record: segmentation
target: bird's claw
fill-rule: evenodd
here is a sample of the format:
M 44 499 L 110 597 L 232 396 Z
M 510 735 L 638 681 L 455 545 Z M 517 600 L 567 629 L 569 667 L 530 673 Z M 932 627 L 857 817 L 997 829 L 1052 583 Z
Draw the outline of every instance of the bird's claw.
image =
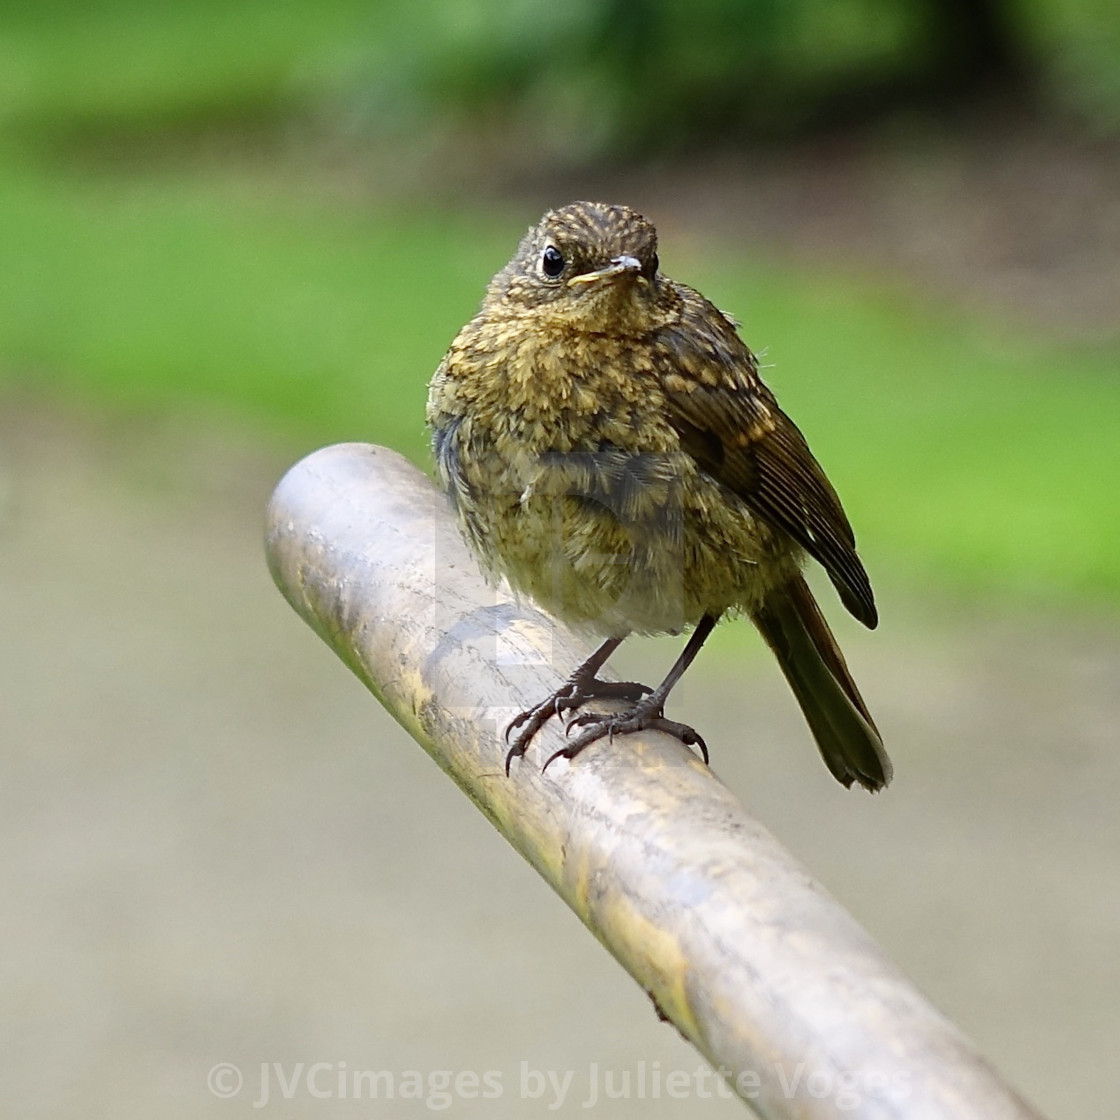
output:
M 549 756 L 542 768 L 543 773 L 558 757 L 573 759 L 588 746 L 605 736 L 610 743 L 618 735 L 644 730 L 658 730 L 674 736 L 687 746 L 697 747 L 705 763 L 709 761 L 708 750 L 702 737 L 690 726 L 664 718 L 664 694 L 636 682 L 604 682 L 592 677 L 583 679 L 573 676 L 557 691 L 539 704 L 515 716 L 505 729 L 504 740 L 510 746 L 505 759 L 505 770 L 508 777 L 513 759 L 523 757 L 532 739 L 554 714 L 560 719 L 566 737 L 570 737 L 576 728 L 584 729 L 577 737 Z M 611 714 L 575 711 L 583 704 L 592 699 L 624 700 L 633 706 L 622 712 Z
M 604 717 L 588 713 L 582 716 L 575 714 L 577 709 L 589 700 L 598 699 L 620 700 L 638 704 L 653 691 L 650 687 L 636 682 L 601 681 L 593 678 L 588 680 L 569 680 L 551 696 L 534 707 L 520 713 L 511 720 L 504 732 L 504 741 L 510 748 L 505 757 L 505 770 L 508 777 L 513 759 L 522 757 L 536 734 L 553 715 L 559 717 L 566 732 L 573 724 Z M 545 769 L 557 755 L 553 755 L 545 764 Z
M 665 718 L 660 707 L 650 707 L 644 711 L 640 703 L 634 710 L 613 715 L 605 715 L 588 712 L 575 716 L 566 723 L 566 734 L 570 735 L 573 727 L 587 728 L 578 737 L 550 756 L 544 765 L 545 771 L 556 758 L 563 757 L 571 760 L 588 746 L 606 736 L 609 744 L 617 736 L 643 730 L 661 731 L 679 739 L 684 745 L 697 747 L 705 764 L 709 763 L 709 754 L 703 737 L 691 726 Z

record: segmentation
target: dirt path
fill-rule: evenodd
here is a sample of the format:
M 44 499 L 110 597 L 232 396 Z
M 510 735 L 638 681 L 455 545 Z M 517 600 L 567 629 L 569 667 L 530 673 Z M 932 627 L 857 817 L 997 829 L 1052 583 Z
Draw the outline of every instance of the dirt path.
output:
M 649 1002 L 278 597 L 266 574 L 260 546 L 261 506 L 287 455 L 247 445 L 244 433 L 210 426 L 113 429 L 36 410 L 25 402 L 0 409 L 0 645 L 4 934 L 0 995 L 5 1102 L 13 1114 L 85 1117 L 94 1110 L 117 1118 L 256 1114 L 261 1063 L 330 1063 L 317 1085 L 334 1089 L 339 1069 L 388 1071 L 400 1092 L 407 1071 L 495 1071 L 501 1097 L 454 1101 L 451 1116 L 584 1115 L 592 1070 L 697 1069 L 699 1059 L 651 1013 Z M 1113 1058 L 1120 1048 L 1120 825 L 1114 808 L 1120 784 L 1120 644 L 1114 620 L 964 615 L 950 603 L 905 601 L 886 586 L 881 632 L 844 635 L 860 681 L 893 750 L 898 780 L 879 798 L 846 793 L 828 778 L 772 665 L 732 634 L 683 684 L 677 714 L 704 728 L 717 770 L 1027 1095 L 1052 1116 L 1111 1117 Z M 694 1094 L 684 1101 L 623 1099 L 601 1107 L 611 1117 L 743 1116 L 737 1103 Z M 372 1115 L 370 1101 L 317 1100 L 302 1086 L 273 1115 Z M 565 1105 L 549 1113 L 552 1091 L 526 1104 L 521 1066 L 573 1073 Z M 246 1080 L 235 1104 L 215 1099 L 205 1081 L 218 1062 L 237 1063 Z M 628 661 L 637 673 L 656 677 L 671 649 L 647 642 Z M 391 1115 L 427 1115 L 424 1101 L 396 1102 Z

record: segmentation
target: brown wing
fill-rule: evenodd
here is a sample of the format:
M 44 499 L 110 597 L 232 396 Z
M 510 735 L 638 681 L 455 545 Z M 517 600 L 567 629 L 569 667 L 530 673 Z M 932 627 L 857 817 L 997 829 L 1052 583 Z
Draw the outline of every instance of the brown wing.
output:
M 756 375 L 754 357 L 721 313 L 696 293 L 682 288 L 686 303 L 680 325 L 664 329 L 662 353 L 672 356 L 661 377 L 671 421 L 684 447 L 704 470 L 733 491 L 756 514 L 788 534 L 824 567 L 848 610 L 871 629 L 877 625 L 877 613 L 868 576 L 856 553 L 853 533 L 838 497 L 795 424 L 779 408 L 774 397 Z

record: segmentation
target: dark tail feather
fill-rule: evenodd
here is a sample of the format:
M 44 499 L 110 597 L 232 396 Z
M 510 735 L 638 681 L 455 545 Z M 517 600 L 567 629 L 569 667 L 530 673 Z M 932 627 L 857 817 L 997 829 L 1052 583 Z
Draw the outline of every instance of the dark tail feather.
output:
M 803 711 L 830 772 L 848 788 L 856 781 L 873 792 L 889 783 L 893 770 L 878 732 L 830 630 L 805 581 L 799 576 L 791 584 L 772 594 L 752 618 L 775 655 Z

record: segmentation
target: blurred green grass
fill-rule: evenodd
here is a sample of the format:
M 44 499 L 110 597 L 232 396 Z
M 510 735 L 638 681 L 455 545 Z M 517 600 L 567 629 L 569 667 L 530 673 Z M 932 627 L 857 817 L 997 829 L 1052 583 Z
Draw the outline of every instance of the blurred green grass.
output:
M 10 173 L 0 181 L 0 351 L 7 381 L 135 409 L 176 409 L 216 402 L 306 440 L 360 437 L 371 434 L 418 457 L 423 445 L 424 384 L 447 342 L 478 300 L 478 275 L 500 257 L 484 223 L 427 212 L 365 215 L 325 207 L 225 179 L 45 177 Z
M 219 406 L 307 447 L 334 440 L 366 439 L 390 445 L 427 464 L 423 411 L 427 380 L 457 328 L 474 312 L 488 277 L 505 261 L 532 215 L 462 211 L 452 216 L 423 205 L 377 209 L 332 205 L 297 186 L 227 174 L 81 173 L 8 160 L 0 180 L 0 384 L 63 395 L 95 407 L 167 413 Z M 662 253 L 667 272 L 696 286 L 743 321 L 743 334 L 773 367 L 766 377 L 804 430 L 846 500 L 865 552 L 916 582 L 1041 599 L 1092 597 L 1120 601 L 1120 449 L 1120 346 L 1084 350 L 1003 336 L 959 310 L 932 310 L 882 285 L 685 247 L 683 256 L 669 242 Z
M 0 38 L 4 64 L 0 71 L 0 126 L 28 140 L 81 131 L 132 130 L 141 134 L 156 128 L 287 113 L 344 72 L 356 44 L 385 37 L 403 38 L 403 5 L 346 0 L 240 0 L 235 5 L 218 0 L 192 0 L 156 5 L 138 0 L 39 0 L 33 5 L 4 5 L 0 13 Z

